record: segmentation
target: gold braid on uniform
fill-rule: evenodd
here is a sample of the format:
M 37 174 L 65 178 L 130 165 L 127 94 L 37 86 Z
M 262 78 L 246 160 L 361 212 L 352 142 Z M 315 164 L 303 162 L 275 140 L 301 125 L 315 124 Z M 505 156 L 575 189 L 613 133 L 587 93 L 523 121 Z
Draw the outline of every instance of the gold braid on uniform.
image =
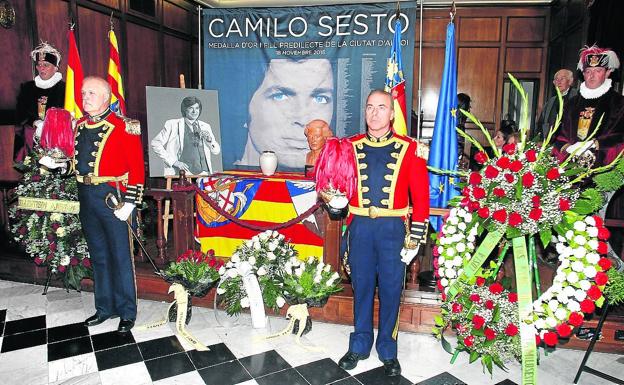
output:
M 420 245 L 426 243 L 426 236 L 428 229 L 429 220 L 427 219 L 423 222 L 412 222 L 409 234 L 406 238 L 405 248 L 410 249 L 415 249 Z

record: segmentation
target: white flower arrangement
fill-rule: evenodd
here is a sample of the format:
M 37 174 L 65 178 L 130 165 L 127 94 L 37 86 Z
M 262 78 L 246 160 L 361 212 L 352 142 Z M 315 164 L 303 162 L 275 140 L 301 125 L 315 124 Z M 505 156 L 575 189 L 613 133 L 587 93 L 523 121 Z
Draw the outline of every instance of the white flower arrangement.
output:
M 284 296 L 289 304 L 298 304 L 305 303 L 309 306 L 321 306 L 325 304 L 329 296 L 342 290 L 338 273 L 331 270 L 331 266 L 311 256 L 304 261 L 293 257 L 286 263 L 282 277 Z
M 240 313 L 242 309 L 249 307 L 249 299 L 245 291 L 242 276 L 249 274 L 256 274 L 261 289 L 264 302 L 266 306 L 276 311 L 284 305 L 285 301 L 282 295 L 282 287 L 281 276 L 284 271 L 284 267 L 287 261 L 296 259 L 297 253 L 292 246 L 286 241 L 284 236 L 276 231 L 269 230 L 255 236 L 251 239 L 246 241 L 236 249 L 230 259 L 219 271 L 221 279 L 217 292 L 221 297 L 219 302 L 223 303 L 228 314 L 233 315 Z

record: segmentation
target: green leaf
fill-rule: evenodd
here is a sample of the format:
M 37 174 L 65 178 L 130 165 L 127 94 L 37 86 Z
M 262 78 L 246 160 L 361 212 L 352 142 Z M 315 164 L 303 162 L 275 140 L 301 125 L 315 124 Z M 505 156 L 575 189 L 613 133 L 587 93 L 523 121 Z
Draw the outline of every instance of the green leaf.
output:
M 509 226 L 508 225 L 506 232 L 506 236 L 508 239 L 512 239 L 518 237 L 522 235 L 521 231 L 519 229 Z
M 469 362 L 470 363 L 472 363 L 479 358 L 480 355 L 479 354 L 477 351 L 473 351 L 470 353 Z
M 441 335 L 441 343 L 444 350 L 450 354 L 453 354 L 453 349 L 450 343 L 445 339 L 443 335 Z
M 541 242 L 545 249 L 548 246 L 551 241 L 552 235 L 552 230 L 551 228 L 547 228 L 539 232 Z
M 445 324 L 445 323 L 442 316 L 440 315 L 436 315 L 434 318 L 435 325 L 438 326 L 444 326 Z
M 595 301 L 595 305 L 598 307 L 602 307 L 604 303 L 605 299 L 605 298 L 606 297 L 602 296 L 597 300 Z
M 488 355 L 484 355 L 482 358 L 482 362 L 484 366 L 488 371 L 491 375 L 493 370 L 492 360 L 492 356 Z
M 587 215 L 593 212 L 594 212 L 593 205 L 589 200 L 582 199 L 578 199 L 572 211 L 582 215 Z

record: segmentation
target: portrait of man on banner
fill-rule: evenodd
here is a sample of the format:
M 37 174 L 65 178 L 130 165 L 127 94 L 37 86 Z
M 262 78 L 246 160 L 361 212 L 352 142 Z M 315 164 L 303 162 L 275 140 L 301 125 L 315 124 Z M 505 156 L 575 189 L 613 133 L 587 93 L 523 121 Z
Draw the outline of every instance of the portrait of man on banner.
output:
M 150 177 L 179 175 L 180 171 L 184 171 L 188 175 L 206 175 L 222 171 L 220 122 L 219 115 L 217 91 L 153 87 L 147 87 L 148 134 Z

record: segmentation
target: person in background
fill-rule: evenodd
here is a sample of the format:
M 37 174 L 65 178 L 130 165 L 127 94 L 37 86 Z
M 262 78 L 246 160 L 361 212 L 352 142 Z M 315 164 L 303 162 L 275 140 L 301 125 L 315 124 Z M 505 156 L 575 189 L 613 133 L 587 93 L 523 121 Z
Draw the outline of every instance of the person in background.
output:
M 497 130 L 493 138 L 494 143 L 500 151 L 505 144 L 517 143 L 518 139 L 518 132 L 516 124 L 513 120 L 502 120 L 501 125 L 499 130 Z
M 615 91 L 612 87 L 612 80 L 608 77 L 621 66 L 618 57 L 612 50 L 593 46 L 582 49 L 577 68 L 582 71 L 584 80 L 581 84 L 578 95 L 570 99 L 564 111 L 561 128 L 556 135 L 555 146 L 565 155 L 574 153 L 579 156 L 595 157 L 594 167 L 609 164 L 624 148 L 624 96 Z M 602 123 L 592 140 L 584 143 L 585 139 L 595 130 L 602 116 Z
M 537 122 L 537 128 L 534 134 L 539 136 L 542 140 L 546 138 L 551 128 L 555 123 L 559 108 L 559 104 L 557 94 L 548 99 L 543 108 Z M 555 74 L 553 80 L 553 84 L 561 93 L 564 105 L 573 97 L 577 95 L 578 91 L 574 88 L 571 87 L 574 81 L 573 72 L 567 69 L 560 69 Z
M 464 152 L 465 144 L 465 140 L 462 136 L 458 135 L 458 153 L 459 155 L 458 164 L 461 169 L 467 169 L 469 165 L 470 161 L 467 156 Z M 457 95 L 458 103 L 457 108 L 465 111 L 470 112 L 471 106 L 471 99 L 469 95 L 464 93 L 460 93 Z M 466 130 L 465 123 L 466 125 L 467 118 L 464 114 L 459 111 L 457 113 L 457 128 L 458 128 L 465 132 Z
M 44 42 L 35 48 L 30 55 L 35 64 L 37 74 L 33 80 L 26 82 L 21 85 L 17 100 L 16 111 L 14 150 L 13 157 L 15 162 L 21 162 L 32 149 L 33 145 L 33 136 L 37 128 L 42 126 L 46 111 L 52 107 L 64 107 L 65 83 L 59 70 L 61 55 L 59 51 L 51 45 Z

